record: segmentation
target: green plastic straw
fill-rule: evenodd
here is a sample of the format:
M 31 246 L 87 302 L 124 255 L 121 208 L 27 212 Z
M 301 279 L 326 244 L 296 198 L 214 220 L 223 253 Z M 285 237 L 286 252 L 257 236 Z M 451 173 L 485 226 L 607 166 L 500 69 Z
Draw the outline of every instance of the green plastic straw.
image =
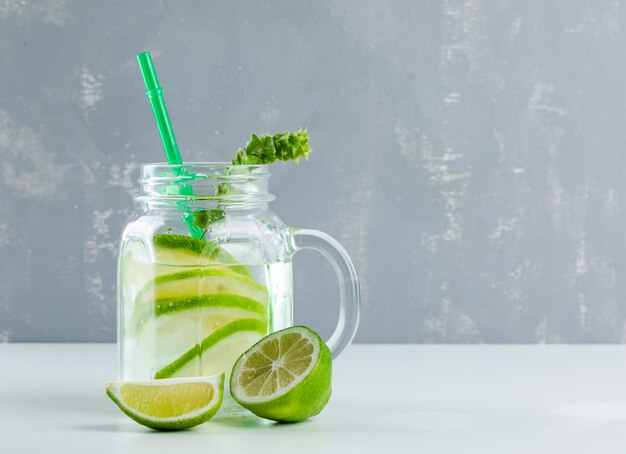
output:
M 177 144 L 175 136 L 163 97 L 163 90 L 159 83 L 150 52 L 142 52 L 137 55 L 137 57 L 146 88 L 146 96 L 150 101 L 168 163 L 171 164 L 182 164 L 182 159 Z
M 170 165 L 179 165 L 183 164 L 174 133 L 163 97 L 163 89 L 159 83 L 150 52 L 147 51 L 137 54 L 137 58 L 146 88 L 146 96 L 150 101 L 160 137 L 163 145 L 167 160 Z M 195 238 L 200 238 L 205 233 L 203 229 L 193 224 L 194 217 L 189 208 L 183 205 L 184 214 L 183 217 L 188 227 L 190 234 Z M 185 195 L 192 195 L 191 185 L 181 184 L 179 187 L 179 193 Z M 181 175 L 180 169 L 175 166 L 173 170 L 176 176 Z

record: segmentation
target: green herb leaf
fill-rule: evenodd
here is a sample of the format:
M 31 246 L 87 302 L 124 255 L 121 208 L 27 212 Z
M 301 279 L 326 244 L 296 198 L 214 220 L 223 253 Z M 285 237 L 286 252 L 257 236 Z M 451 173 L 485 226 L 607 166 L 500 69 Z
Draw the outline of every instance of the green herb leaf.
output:
M 247 165 L 270 164 L 278 160 L 285 162 L 292 160 L 296 163 L 302 158 L 308 159 L 308 155 L 312 151 L 308 143 L 309 139 L 306 130 L 299 130 L 294 132 L 287 131 L 270 136 L 269 134 L 263 134 L 259 136 L 252 134 L 250 139 L 244 148 L 240 148 L 232 162 L 235 165 Z
M 194 225 L 201 228 L 207 228 L 208 224 L 208 215 L 207 210 L 197 210 L 193 212 L 194 219 L 193 221 L 193 225 Z
M 210 209 L 208 210 L 197 210 L 193 212 L 194 218 L 193 224 L 198 227 L 203 229 L 207 229 L 210 224 L 220 220 L 224 218 L 224 209 Z

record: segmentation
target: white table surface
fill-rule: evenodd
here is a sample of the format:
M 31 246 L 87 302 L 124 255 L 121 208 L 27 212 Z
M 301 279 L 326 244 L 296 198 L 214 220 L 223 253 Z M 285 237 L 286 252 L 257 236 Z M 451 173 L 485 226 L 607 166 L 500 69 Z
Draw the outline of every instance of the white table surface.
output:
M 354 345 L 334 363 L 333 398 L 320 415 L 306 422 L 288 425 L 270 423 L 254 417 L 209 422 L 187 432 L 159 433 L 143 428 L 124 416 L 105 395 L 104 386 L 116 373 L 115 346 L 111 344 L 0 344 L 0 453 L 190 453 L 377 453 L 405 452 L 418 453 L 622 453 L 626 451 L 626 346 L 546 346 Z

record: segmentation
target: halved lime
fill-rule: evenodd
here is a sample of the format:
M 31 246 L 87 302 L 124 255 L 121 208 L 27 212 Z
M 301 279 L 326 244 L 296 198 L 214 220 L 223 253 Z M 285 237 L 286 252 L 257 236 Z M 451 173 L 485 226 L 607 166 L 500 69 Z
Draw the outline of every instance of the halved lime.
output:
M 238 359 L 233 368 L 230 380 L 230 392 L 234 399 L 241 405 L 260 417 L 277 421 L 290 422 L 297 422 L 318 414 L 328 402 L 331 394 L 331 384 L 332 364 L 330 351 L 319 335 L 304 326 L 295 326 L 268 335 L 253 346 Z
M 185 378 L 139 382 L 111 382 L 107 384 L 106 392 L 123 412 L 140 424 L 158 430 L 180 430 L 189 428 L 205 422 L 215 415 L 223 400 L 224 374 L 205 377 Z

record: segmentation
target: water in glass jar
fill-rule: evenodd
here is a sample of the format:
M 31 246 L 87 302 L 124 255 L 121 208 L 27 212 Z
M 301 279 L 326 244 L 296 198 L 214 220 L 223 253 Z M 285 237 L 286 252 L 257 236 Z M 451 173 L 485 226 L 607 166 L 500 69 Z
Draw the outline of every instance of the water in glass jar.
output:
M 186 241 L 177 235 L 162 235 L 164 240 L 149 248 L 139 240 L 127 239 L 122 246 L 119 282 L 120 301 L 119 326 L 120 365 L 121 379 L 127 381 L 210 375 L 225 372 L 227 384 L 233 364 L 242 353 L 267 334 L 292 324 L 292 276 L 290 263 L 240 263 L 223 247 L 217 247 L 204 254 L 194 249 L 195 240 Z M 221 413 L 232 414 L 238 412 L 238 408 L 226 389 Z M 176 236 L 177 242 L 168 241 Z

